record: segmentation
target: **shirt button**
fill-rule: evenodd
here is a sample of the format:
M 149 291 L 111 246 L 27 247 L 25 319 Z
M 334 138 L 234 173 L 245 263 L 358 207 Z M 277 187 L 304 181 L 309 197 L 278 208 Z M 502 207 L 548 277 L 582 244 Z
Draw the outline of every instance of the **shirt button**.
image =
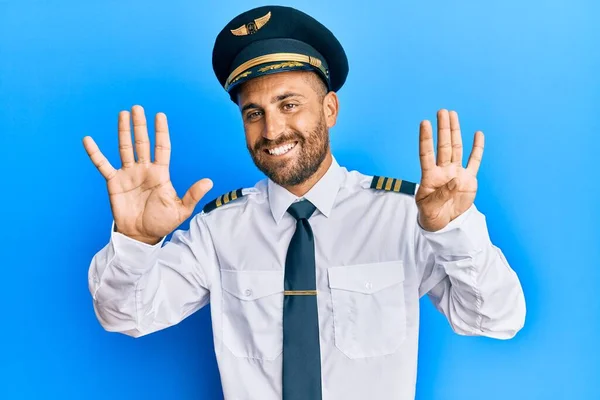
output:
M 372 288 L 372 284 L 371 282 L 367 282 L 365 285 L 365 286 L 367 290 L 371 290 Z
M 253 293 L 251 289 L 246 289 L 244 293 L 245 293 L 246 296 L 252 296 L 252 292 Z

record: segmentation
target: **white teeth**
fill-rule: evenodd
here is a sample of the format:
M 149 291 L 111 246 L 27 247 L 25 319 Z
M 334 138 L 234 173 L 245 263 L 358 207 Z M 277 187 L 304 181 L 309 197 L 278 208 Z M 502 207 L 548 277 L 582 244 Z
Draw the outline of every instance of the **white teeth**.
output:
M 294 147 L 295 147 L 295 143 L 293 144 L 289 144 L 272 149 L 270 149 L 268 150 L 269 154 L 274 155 L 282 155 L 286 153 Z

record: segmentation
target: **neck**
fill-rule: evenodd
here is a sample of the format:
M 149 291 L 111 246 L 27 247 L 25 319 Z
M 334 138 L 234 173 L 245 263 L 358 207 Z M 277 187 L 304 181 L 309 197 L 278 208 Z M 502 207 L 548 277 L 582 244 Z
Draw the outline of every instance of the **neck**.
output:
M 304 196 L 325 174 L 331 165 L 333 160 L 332 157 L 331 152 L 328 152 L 325 158 L 321 164 L 316 172 L 308 179 L 304 182 L 300 184 L 292 186 L 282 186 L 286 189 L 298 197 Z

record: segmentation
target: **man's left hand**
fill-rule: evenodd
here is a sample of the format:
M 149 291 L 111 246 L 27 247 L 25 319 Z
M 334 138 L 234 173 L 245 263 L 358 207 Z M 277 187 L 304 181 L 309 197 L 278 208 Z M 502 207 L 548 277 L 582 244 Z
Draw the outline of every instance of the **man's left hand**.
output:
M 484 134 L 480 131 L 476 132 L 470 157 L 466 169 L 462 165 L 462 140 L 457 112 L 441 109 L 437 114 L 438 139 L 437 154 L 437 164 L 435 158 L 431 123 L 426 120 L 420 123 L 420 159 L 422 175 L 420 185 L 415 197 L 419 213 L 419 223 L 424 230 L 437 232 L 468 209 L 473 204 L 477 189 L 477 180 L 476 176 L 481 162 L 484 146 Z

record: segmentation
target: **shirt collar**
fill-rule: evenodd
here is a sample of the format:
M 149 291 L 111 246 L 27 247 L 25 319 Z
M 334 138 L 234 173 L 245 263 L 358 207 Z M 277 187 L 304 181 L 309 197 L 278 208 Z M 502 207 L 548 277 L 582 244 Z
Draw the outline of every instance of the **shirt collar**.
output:
M 343 170 L 332 155 L 332 162 L 326 173 L 321 178 L 303 197 L 311 202 L 325 217 L 329 217 L 337 194 L 341 185 L 343 178 Z M 301 199 L 283 187 L 268 179 L 268 195 L 269 203 L 272 215 L 278 225 L 291 204 Z

